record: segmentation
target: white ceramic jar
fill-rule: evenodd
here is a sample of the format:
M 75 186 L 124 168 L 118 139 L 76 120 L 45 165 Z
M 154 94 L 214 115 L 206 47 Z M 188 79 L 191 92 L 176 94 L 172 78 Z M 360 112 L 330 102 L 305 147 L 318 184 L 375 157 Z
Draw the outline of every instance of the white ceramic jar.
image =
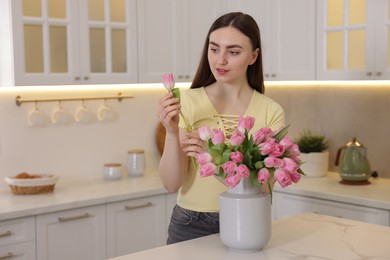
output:
M 127 165 L 128 175 L 133 177 L 136 176 L 141 176 L 144 174 L 145 164 L 144 150 L 140 149 L 131 149 L 133 150 L 128 150 L 127 163 Z
M 103 169 L 103 175 L 106 180 L 113 180 L 120 179 L 122 176 L 122 164 L 118 163 L 105 163 Z

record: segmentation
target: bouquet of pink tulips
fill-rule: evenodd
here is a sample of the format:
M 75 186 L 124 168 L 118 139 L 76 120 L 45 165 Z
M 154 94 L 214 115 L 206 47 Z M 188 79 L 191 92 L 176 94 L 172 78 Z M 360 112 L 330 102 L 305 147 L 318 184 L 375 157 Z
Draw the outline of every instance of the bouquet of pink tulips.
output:
M 271 183 L 274 179 L 283 187 L 298 182 L 304 173 L 299 167 L 302 163 L 299 158 L 300 152 L 298 146 L 290 138 L 286 137 L 288 126 L 277 131 L 273 131 L 269 128 L 262 128 L 250 136 L 249 132 L 253 127 L 255 120 L 253 117 L 241 117 L 238 124 L 237 129 L 228 140 L 222 130 L 216 129 L 210 130 L 209 126 L 204 126 L 198 129 L 201 139 L 207 143 L 208 151 L 197 155 L 197 161 L 200 166 L 200 175 L 205 177 L 214 175 L 223 178 L 226 185 L 230 188 L 234 187 L 239 183 L 242 178 L 250 178 L 255 186 L 263 184 L 267 184 L 272 196 L 272 190 Z

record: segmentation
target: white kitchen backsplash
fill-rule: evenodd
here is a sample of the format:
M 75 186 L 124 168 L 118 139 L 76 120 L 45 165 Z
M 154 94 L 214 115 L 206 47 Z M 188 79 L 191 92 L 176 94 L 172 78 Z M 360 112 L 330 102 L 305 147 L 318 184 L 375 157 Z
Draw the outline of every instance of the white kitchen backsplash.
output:
M 49 173 L 56 174 L 63 178 L 72 178 L 102 174 L 103 163 L 116 162 L 126 165 L 127 153 L 128 149 L 145 149 L 145 169 L 157 169 L 160 156 L 155 141 L 155 132 L 158 121 L 156 115 L 157 104 L 160 97 L 166 93 L 162 84 L 134 85 L 63 86 L 47 87 L 0 87 L 0 188 L 5 187 L 4 176 L 12 176 L 24 171 L 32 173 Z M 266 94 L 281 104 L 286 111 L 286 122 L 291 124 L 289 135 L 295 138 L 303 128 L 315 132 L 325 134 L 329 140 L 330 148 L 330 169 L 338 171 L 334 164 L 337 149 L 355 137 L 367 147 L 368 156 L 373 170 L 377 170 L 380 176 L 390 178 L 389 161 L 385 157 L 390 145 L 388 135 L 390 127 L 390 82 L 349 82 L 348 85 L 332 82 L 267 82 L 266 87 Z M 24 103 L 20 106 L 16 105 L 15 99 L 18 94 L 24 98 L 44 98 L 116 95 L 119 91 L 124 95 L 134 95 L 133 99 L 125 99 L 120 102 L 108 99 L 107 103 L 115 112 L 117 117 L 113 120 L 101 121 L 96 118 L 92 122 L 82 123 L 74 121 L 68 124 L 56 125 L 48 121 L 42 126 L 29 126 L 28 121 L 28 114 L 35 109 L 35 103 Z M 70 101 L 60 104 L 73 116 L 82 105 L 82 101 Z M 39 109 L 45 112 L 50 120 L 51 113 L 59 107 L 58 102 L 39 103 Z M 104 100 L 85 101 L 85 105 L 96 115 L 104 104 Z

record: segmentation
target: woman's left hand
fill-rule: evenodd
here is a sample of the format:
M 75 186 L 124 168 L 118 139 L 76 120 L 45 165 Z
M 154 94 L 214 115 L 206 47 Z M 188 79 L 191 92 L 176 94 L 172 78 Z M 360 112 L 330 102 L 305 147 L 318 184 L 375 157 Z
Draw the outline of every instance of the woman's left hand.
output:
M 186 134 L 187 138 L 182 141 L 182 148 L 185 154 L 190 157 L 195 157 L 199 153 L 207 152 L 207 148 L 205 142 L 201 140 L 197 131 L 192 131 L 194 132 L 187 132 Z

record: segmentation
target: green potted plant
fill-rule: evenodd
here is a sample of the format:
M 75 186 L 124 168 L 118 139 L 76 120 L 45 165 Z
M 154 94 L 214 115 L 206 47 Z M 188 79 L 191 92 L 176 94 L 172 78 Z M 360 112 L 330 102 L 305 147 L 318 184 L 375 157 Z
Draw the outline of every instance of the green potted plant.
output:
M 305 173 L 307 177 L 320 177 L 325 176 L 328 170 L 329 160 L 329 153 L 327 150 L 329 146 L 325 136 L 318 134 L 314 134 L 309 130 L 306 129 L 301 132 L 299 137 L 295 139 L 295 141 L 299 147 L 301 154 L 300 158 L 305 163 L 300 167 Z

